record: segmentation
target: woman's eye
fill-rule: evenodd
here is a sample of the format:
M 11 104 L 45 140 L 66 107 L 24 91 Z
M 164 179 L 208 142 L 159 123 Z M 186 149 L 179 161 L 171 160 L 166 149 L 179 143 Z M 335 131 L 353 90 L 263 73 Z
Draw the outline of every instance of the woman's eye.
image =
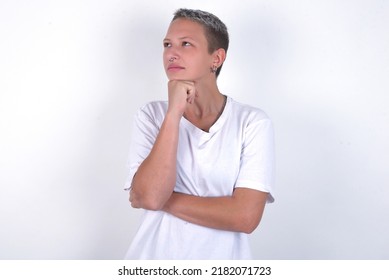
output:
M 182 45 L 185 46 L 191 46 L 191 43 L 187 42 L 183 42 Z
M 170 43 L 166 42 L 164 42 L 163 46 L 166 48 L 170 47 L 172 45 Z

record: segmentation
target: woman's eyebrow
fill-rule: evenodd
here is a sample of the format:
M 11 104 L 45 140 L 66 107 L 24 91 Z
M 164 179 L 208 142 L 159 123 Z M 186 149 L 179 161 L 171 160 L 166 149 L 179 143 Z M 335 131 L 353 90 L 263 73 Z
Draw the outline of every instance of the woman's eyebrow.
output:
M 187 36 L 182 37 L 178 38 L 181 40 L 186 40 L 187 39 L 195 41 L 195 39 L 191 37 Z
M 191 40 L 196 41 L 193 37 L 188 36 L 185 36 L 177 38 L 180 40 L 186 40 L 187 39 Z M 164 38 L 163 41 L 171 41 L 171 39 L 169 38 Z

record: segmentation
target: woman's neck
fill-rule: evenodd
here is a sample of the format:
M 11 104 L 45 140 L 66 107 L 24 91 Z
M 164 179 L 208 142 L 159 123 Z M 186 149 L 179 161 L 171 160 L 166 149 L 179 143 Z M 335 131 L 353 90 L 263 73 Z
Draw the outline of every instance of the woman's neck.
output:
M 197 95 L 193 103 L 188 106 L 185 113 L 200 119 L 204 117 L 207 117 L 211 115 L 219 115 L 221 110 L 223 110 L 225 101 L 225 97 L 220 92 L 216 84 L 212 85 L 199 85 L 195 84 L 196 90 Z
M 221 94 L 218 89 L 216 85 L 212 87 L 199 86 L 195 85 L 197 93 L 197 96 L 192 104 L 189 104 L 183 116 L 194 125 L 203 130 L 208 132 L 212 125 L 218 120 L 224 109 L 226 102 L 227 97 Z

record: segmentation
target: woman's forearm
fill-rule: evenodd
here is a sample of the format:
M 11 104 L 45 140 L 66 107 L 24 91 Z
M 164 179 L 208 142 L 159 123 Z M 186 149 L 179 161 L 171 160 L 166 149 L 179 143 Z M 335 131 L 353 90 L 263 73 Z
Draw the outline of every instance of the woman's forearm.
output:
M 237 188 L 232 196 L 214 197 L 201 197 L 177 193 L 174 192 L 163 208 L 163 210 L 177 217 L 192 223 L 216 229 L 240 232 L 251 233 L 258 225 L 261 219 L 267 199 L 267 193 L 262 192 L 255 190 L 243 188 Z
M 172 194 L 176 180 L 176 164 L 179 128 L 180 117 L 172 114 L 167 114 L 163 122 L 153 147 L 149 154 L 139 167 L 133 179 L 130 197 L 131 205 L 135 208 L 142 208 L 152 210 L 160 210 L 162 207 Z

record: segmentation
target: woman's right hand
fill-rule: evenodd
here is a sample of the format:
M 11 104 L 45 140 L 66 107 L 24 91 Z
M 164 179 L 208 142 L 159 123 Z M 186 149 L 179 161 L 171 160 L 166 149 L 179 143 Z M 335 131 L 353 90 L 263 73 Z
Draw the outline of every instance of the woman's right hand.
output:
M 192 104 L 196 96 L 196 91 L 194 82 L 190 81 L 178 80 L 170 80 L 168 83 L 168 112 L 174 113 L 178 115 L 176 116 L 182 117 L 188 104 Z

